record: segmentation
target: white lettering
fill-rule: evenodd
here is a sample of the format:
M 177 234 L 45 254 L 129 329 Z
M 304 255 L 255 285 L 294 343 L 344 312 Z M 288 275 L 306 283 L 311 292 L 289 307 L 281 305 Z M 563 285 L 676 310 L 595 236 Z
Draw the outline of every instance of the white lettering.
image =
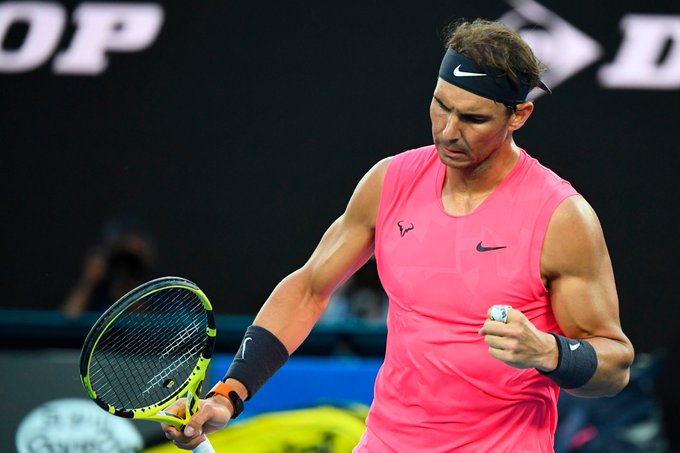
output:
M 66 21 L 66 14 L 63 7 L 59 4 L 39 2 L 7 2 L 0 5 L 0 44 L 4 42 L 13 24 L 24 23 L 28 26 L 27 33 L 19 47 L 15 49 L 6 49 L 0 46 L 0 72 L 8 72 L 13 73 L 29 71 L 35 69 L 47 61 L 57 46 Z
M 57 55 L 54 61 L 53 68 L 56 73 L 67 74 L 87 74 L 94 75 L 102 73 L 108 66 L 107 51 L 127 52 L 138 51 L 146 48 L 157 38 L 163 19 L 163 10 L 160 5 L 152 4 L 132 4 L 86 3 L 78 7 L 74 13 L 74 18 L 77 28 L 69 48 Z
M 500 17 L 502 21 L 512 28 L 518 31 L 540 60 L 548 65 L 549 70 L 543 75 L 542 80 L 552 89 L 599 59 L 602 52 L 600 44 L 573 25 L 542 5 L 532 0 L 506 0 L 515 9 Z M 529 99 L 534 99 L 544 94 L 544 91 L 536 88 L 529 95 Z
M 603 86 L 613 88 L 668 89 L 675 89 L 680 88 L 680 16 L 660 15 L 640 15 L 630 14 L 623 17 L 620 24 L 624 34 L 624 39 L 613 62 L 602 67 L 598 73 L 599 80 Z M 665 48 L 669 49 L 664 57 L 663 53 Z

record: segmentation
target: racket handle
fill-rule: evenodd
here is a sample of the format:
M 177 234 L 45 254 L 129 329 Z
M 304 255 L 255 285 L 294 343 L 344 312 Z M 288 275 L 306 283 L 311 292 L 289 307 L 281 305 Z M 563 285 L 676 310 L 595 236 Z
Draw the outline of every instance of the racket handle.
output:
M 191 451 L 194 453 L 215 453 L 215 451 L 210 442 L 207 438 L 194 449 Z

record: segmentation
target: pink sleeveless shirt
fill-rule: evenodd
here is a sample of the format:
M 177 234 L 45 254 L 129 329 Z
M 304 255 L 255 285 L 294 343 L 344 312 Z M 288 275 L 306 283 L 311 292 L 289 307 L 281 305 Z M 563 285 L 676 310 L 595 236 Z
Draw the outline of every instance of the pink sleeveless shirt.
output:
M 376 228 L 375 254 L 381 281 L 389 297 L 388 332 L 385 360 L 376 380 L 374 400 L 367 421 L 367 430 L 354 452 L 386 453 L 443 452 L 551 452 L 557 420 L 558 386 L 534 369 L 515 369 L 491 357 L 486 344 L 478 332 L 485 320 L 489 307 L 495 304 L 505 304 L 522 311 L 539 330 L 561 333 L 551 310 L 549 295 L 540 277 L 540 254 L 548 223 L 558 203 L 577 192 L 570 185 L 521 150 L 518 162 L 501 184 L 473 213 L 456 217 L 445 212 L 441 198 L 446 168 L 440 161 L 434 145 L 396 155 L 390 163 L 384 180 Z

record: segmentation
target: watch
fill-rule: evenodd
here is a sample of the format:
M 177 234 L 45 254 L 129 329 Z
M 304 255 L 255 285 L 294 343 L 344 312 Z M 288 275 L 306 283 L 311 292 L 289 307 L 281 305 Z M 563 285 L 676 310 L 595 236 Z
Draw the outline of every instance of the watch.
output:
M 229 385 L 221 381 L 219 381 L 208 393 L 205 398 L 209 398 L 217 394 L 221 395 L 229 399 L 232 404 L 234 409 L 232 414 L 231 419 L 237 418 L 242 412 L 244 408 L 244 404 L 243 401 L 236 391 Z

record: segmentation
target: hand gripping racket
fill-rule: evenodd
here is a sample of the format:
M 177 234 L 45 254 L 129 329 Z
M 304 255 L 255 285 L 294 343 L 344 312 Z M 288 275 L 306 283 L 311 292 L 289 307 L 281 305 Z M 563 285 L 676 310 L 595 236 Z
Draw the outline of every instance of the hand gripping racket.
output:
M 103 409 L 116 416 L 162 422 L 182 430 L 190 418 L 198 409 L 198 400 L 205 374 L 211 358 L 216 336 L 215 318 L 209 301 L 204 293 L 192 282 L 179 277 L 163 277 L 145 283 L 128 293 L 104 312 L 87 335 L 80 357 L 81 380 L 89 396 Z M 162 411 L 181 397 L 187 398 L 185 419 Z M 210 453 L 214 450 L 207 439 L 192 451 L 199 453 Z

